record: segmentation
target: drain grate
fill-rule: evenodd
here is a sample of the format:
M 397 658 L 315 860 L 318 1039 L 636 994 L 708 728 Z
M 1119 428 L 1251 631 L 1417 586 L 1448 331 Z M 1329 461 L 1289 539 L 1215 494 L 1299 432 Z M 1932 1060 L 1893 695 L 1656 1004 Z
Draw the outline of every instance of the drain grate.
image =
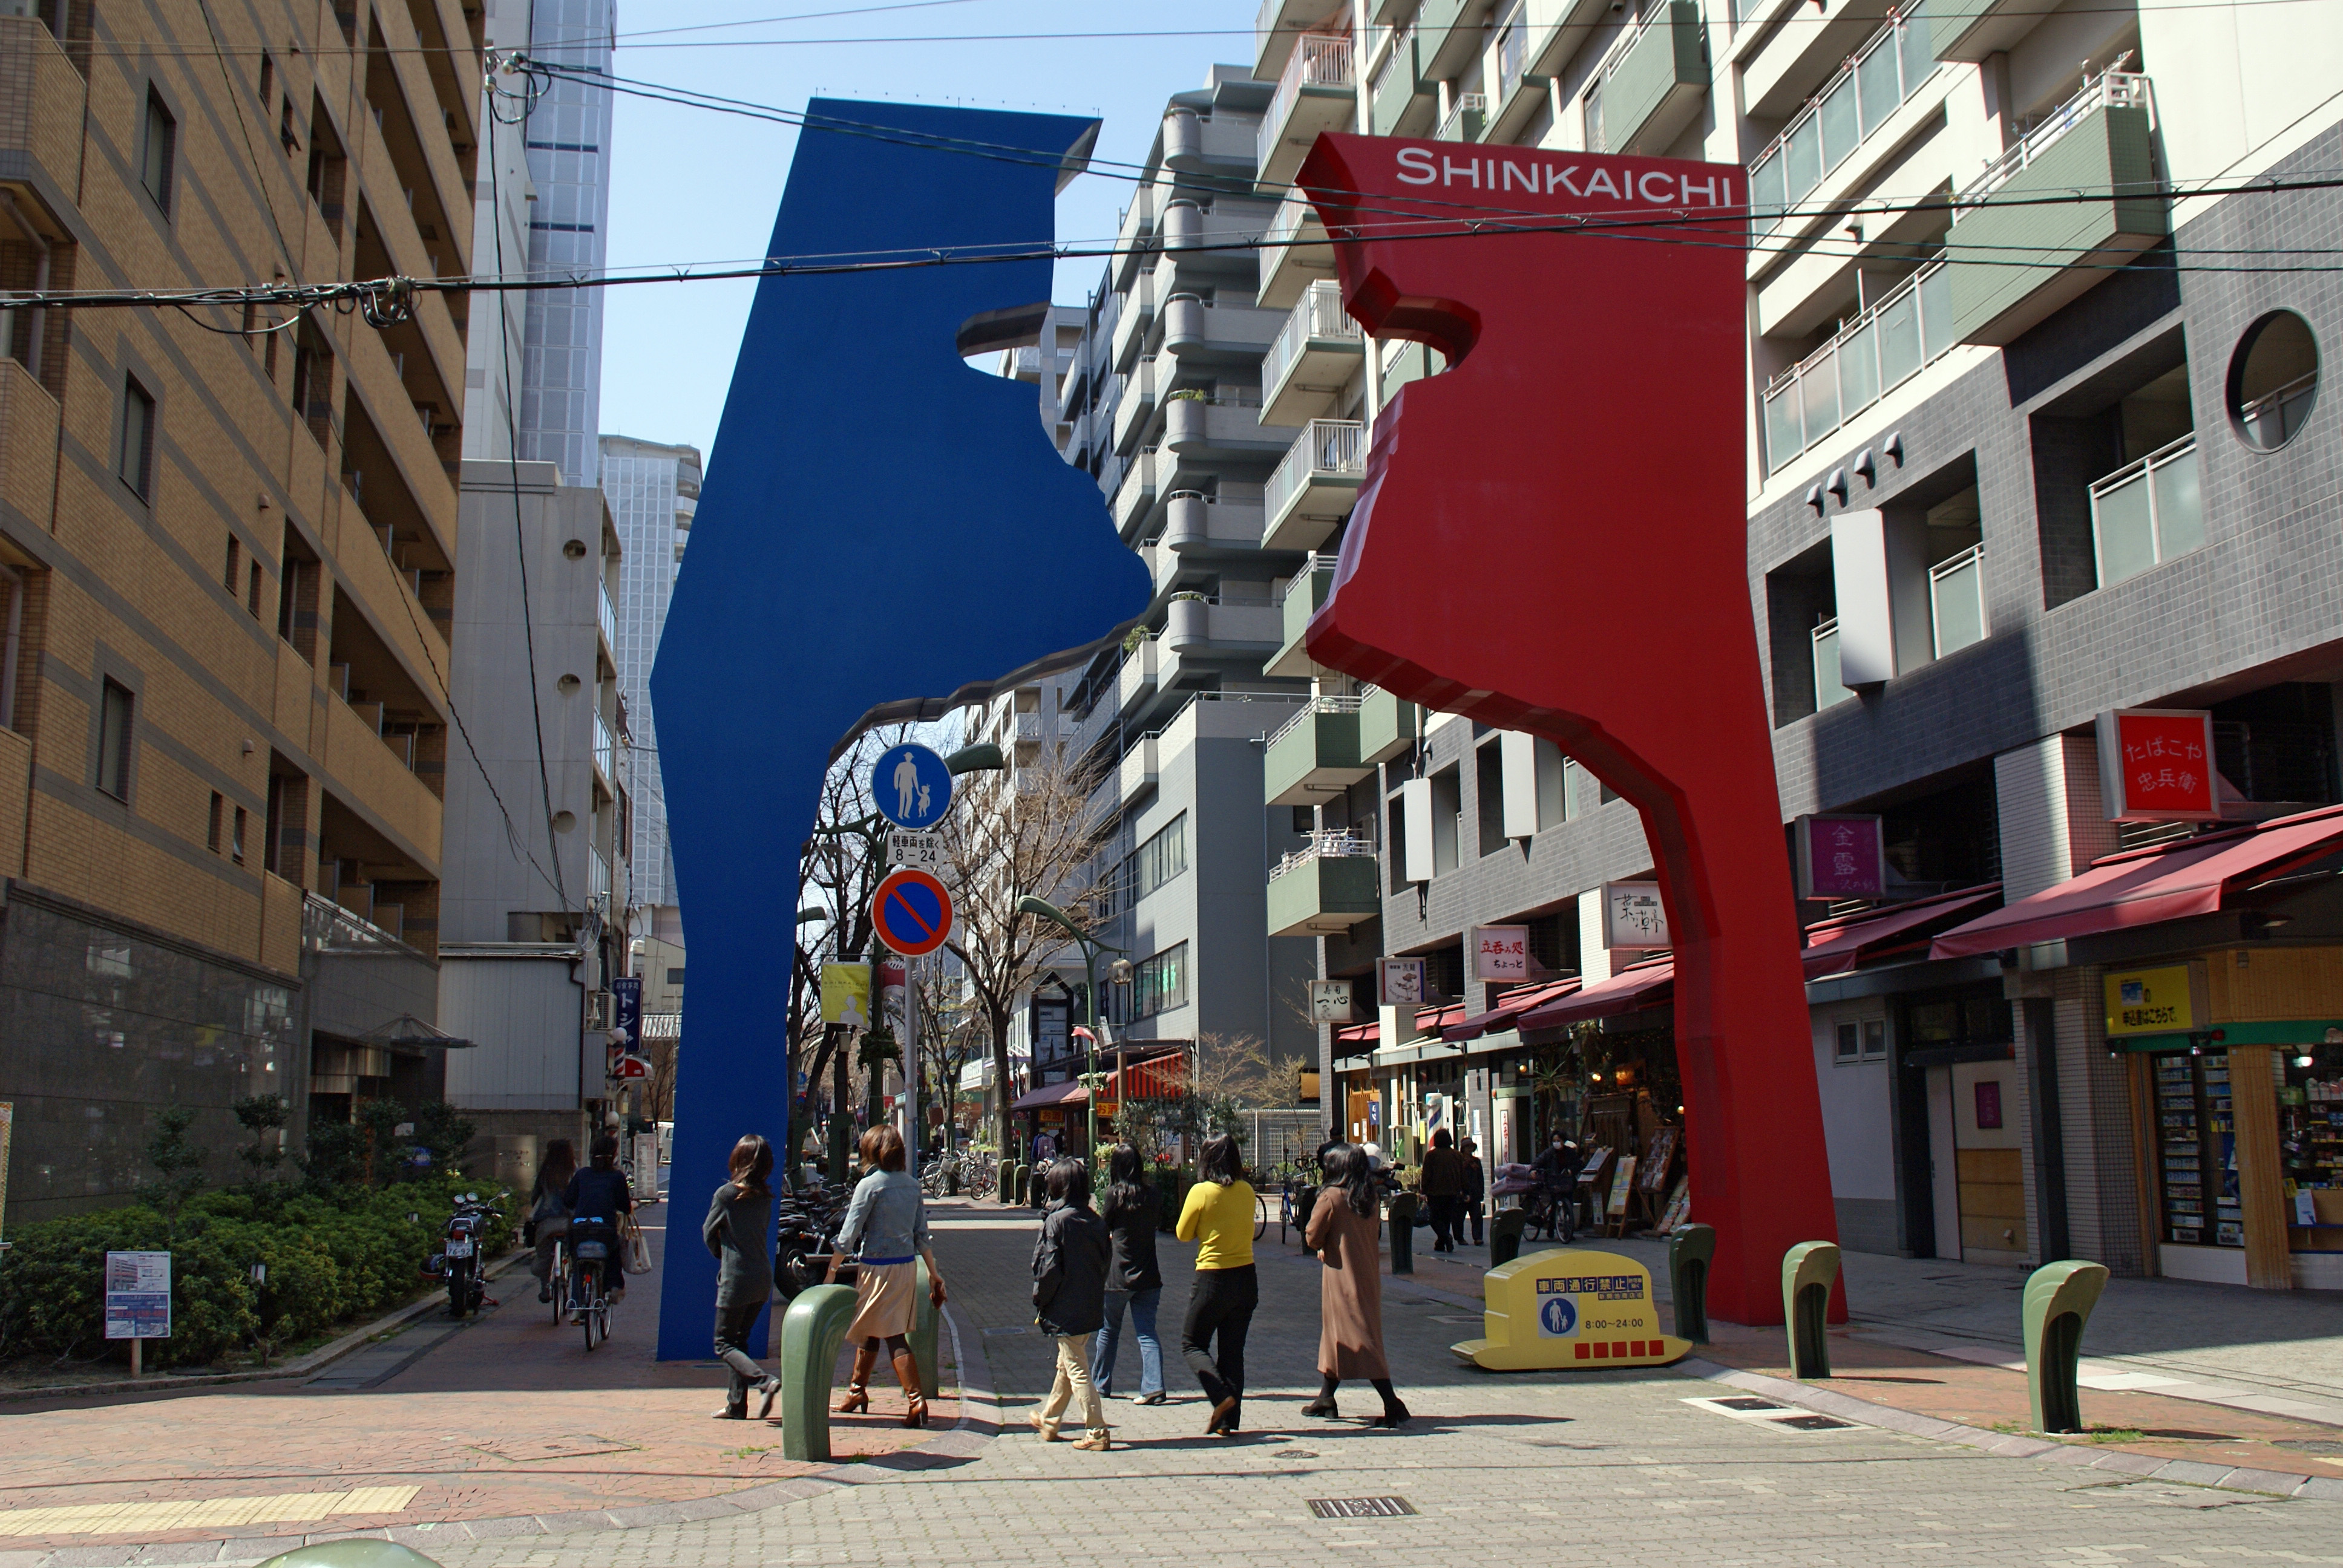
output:
M 1807 1414 L 1776 1418 L 1775 1424 L 1808 1432 L 1851 1430 L 1856 1424 L 1819 1414 Z
M 1753 1396 L 1712 1399 L 1706 1402 L 1726 1409 L 1742 1412 L 1776 1411 L 1786 1408 L 1777 1403 Z
M 1309 1500 L 1309 1506 L 1314 1515 L 1320 1519 L 1399 1517 L 1416 1515 L 1418 1511 L 1404 1498 L 1395 1495 L 1361 1498 Z

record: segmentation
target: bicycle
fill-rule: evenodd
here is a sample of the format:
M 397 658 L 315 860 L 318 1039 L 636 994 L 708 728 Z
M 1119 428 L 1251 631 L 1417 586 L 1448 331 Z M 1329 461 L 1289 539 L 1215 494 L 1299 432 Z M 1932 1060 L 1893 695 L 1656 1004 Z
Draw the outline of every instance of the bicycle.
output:
M 547 1278 L 551 1304 L 552 1322 L 557 1328 L 562 1325 L 568 1313 L 572 1283 L 572 1267 L 568 1239 L 566 1235 L 555 1239 Z
M 608 1294 L 607 1282 L 609 1271 L 618 1263 L 618 1248 L 621 1244 L 615 1226 L 590 1222 L 574 1243 L 576 1263 L 573 1271 L 572 1310 L 583 1331 L 586 1349 L 589 1352 L 608 1338 L 614 1308 Z M 577 1235 L 578 1222 L 573 1221 L 573 1235 Z

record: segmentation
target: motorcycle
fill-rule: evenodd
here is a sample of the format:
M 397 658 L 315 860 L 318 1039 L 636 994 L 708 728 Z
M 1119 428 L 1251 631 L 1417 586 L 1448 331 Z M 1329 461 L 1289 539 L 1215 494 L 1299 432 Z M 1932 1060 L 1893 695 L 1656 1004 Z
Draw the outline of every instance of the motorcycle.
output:
M 834 1248 L 832 1240 L 843 1217 L 844 1195 L 816 1182 L 785 1195 L 777 1207 L 777 1228 L 773 1273 L 776 1292 L 785 1302 L 811 1286 L 823 1283 Z M 852 1264 L 841 1269 L 839 1283 L 852 1283 Z
M 468 1192 L 451 1199 L 453 1212 L 443 1229 L 441 1250 L 427 1260 L 422 1271 L 427 1277 L 444 1280 L 447 1286 L 451 1317 L 461 1318 L 477 1312 L 486 1301 L 482 1251 L 488 1211 L 477 1193 Z

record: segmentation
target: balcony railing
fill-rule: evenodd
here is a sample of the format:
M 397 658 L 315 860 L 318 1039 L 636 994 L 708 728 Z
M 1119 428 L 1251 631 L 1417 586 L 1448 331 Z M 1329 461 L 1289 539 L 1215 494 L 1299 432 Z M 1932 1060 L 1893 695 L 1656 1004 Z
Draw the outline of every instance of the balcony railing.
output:
M 1375 858 L 1376 850 L 1373 838 L 1349 828 L 1330 829 L 1314 829 L 1309 835 L 1309 843 L 1302 849 L 1286 852 L 1270 874 L 1271 881 L 1316 859 L 1337 858 Z
M 608 863 L 598 850 L 589 850 L 589 894 L 597 908 L 607 912 L 609 907 L 608 901 L 612 890 L 611 871 Z
M 1307 87 L 1349 88 L 1353 85 L 1353 50 L 1350 36 L 1304 33 L 1296 41 L 1295 51 L 1287 63 L 1270 106 L 1259 126 L 1256 166 L 1265 166 L 1281 141 L 1300 94 Z
M 1477 141 L 1486 122 L 1487 102 L 1486 95 L 1472 93 L 1458 95 L 1448 116 L 1435 133 L 1435 138 L 1445 141 Z
M 1760 235 L 1771 232 L 1938 69 L 1925 18 L 1896 15 L 1856 52 L 1848 64 L 1795 114 L 1784 130 L 1749 166 L 1753 227 Z
M 2089 486 L 2098 587 L 2109 587 L 2204 545 L 2205 535 L 2196 436 L 2191 432 Z
M 615 657 L 617 649 L 617 615 L 606 585 L 598 585 L 598 616 L 602 637 Z
M 1369 430 L 1363 421 L 1313 419 L 1305 427 L 1302 435 L 1273 470 L 1263 492 L 1266 516 L 1275 518 L 1292 499 L 1313 479 L 1322 477 L 1363 477 Z
M 1528 50 L 1528 7 L 1525 3 L 1515 5 L 1509 18 L 1503 25 L 1498 40 L 1498 103 L 1502 106 L 1512 101 L 1523 75 Z
M 1839 624 L 1835 617 L 1822 619 L 1812 630 L 1815 704 L 1817 712 L 1855 696 L 1854 692 L 1842 684 L 1839 651 Z
M 1996 191 L 2044 154 L 2097 109 L 2117 107 L 2147 107 L 2150 101 L 2149 79 L 2143 74 L 2119 72 L 2111 68 L 2086 84 L 2079 93 L 2050 113 L 1956 194 L 1953 202 L 1955 222 L 1969 210 L 1986 204 Z
M 1266 744 L 1272 749 L 1289 732 L 1305 720 L 1317 715 L 1355 713 L 1361 710 L 1364 699 L 1361 696 L 1320 695 L 1310 698 L 1269 736 Z
M 1776 471 L 1955 346 L 1949 273 L 1936 261 L 1922 268 L 1876 304 L 1858 314 L 1828 342 L 1770 383 L 1765 395 L 1767 471 Z
M 1929 577 L 1935 657 L 1940 658 L 1984 639 L 1987 632 L 1983 591 L 1982 545 L 1973 547 L 1930 568 Z
M 1313 340 L 1341 340 L 1363 343 L 1363 332 L 1343 307 L 1340 286 L 1332 280 L 1314 280 L 1293 308 L 1262 361 L 1260 384 L 1272 391 L 1280 386 L 1292 365 L 1300 358 Z
M 2237 419 L 2251 443 L 2263 450 L 2275 450 L 2296 435 L 2311 410 L 2317 390 L 2318 373 L 2314 370 L 2239 407 Z
M 597 712 L 594 717 L 594 759 L 607 779 L 616 782 L 618 777 L 616 766 L 617 755 L 616 743 L 611 732 L 600 714 Z

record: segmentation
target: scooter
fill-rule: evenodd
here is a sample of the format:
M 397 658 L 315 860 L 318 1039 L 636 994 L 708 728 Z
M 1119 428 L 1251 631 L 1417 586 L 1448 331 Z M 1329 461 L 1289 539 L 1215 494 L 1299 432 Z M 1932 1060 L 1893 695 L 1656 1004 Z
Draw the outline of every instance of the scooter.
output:
M 442 1250 L 428 1260 L 422 1271 L 427 1277 L 443 1279 L 447 1286 L 450 1316 L 461 1318 L 477 1312 L 486 1301 L 481 1251 L 488 1210 L 475 1193 L 465 1193 L 451 1200 L 454 1211 L 443 1229 Z

